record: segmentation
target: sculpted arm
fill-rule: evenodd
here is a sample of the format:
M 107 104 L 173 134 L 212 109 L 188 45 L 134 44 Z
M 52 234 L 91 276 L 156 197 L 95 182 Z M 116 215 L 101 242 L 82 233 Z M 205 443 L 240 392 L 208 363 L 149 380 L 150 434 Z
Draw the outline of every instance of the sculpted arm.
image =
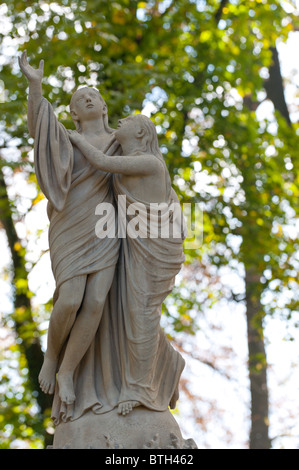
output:
M 114 173 L 119 173 L 127 175 L 147 175 L 155 173 L 159 167 L 160 162 L 155 158 L 149 155 L 135 156 L 108 156 L 87 142 L 81 135 L 74 131 L 69 131 L 70 141 L 75 144 L 91 164 L 95 167 L 103 171 Z
M 35 69 L 29 65 L 27 58 L 27 54 L 25 50 L 22 54 L 21 58 L 18 58 L 20 68 L 23 73 L 26 77 L 29 83 L 28 111 L 28 129 L 31 137 L 35 138 L 35 131 L 38 113 L 40 105 L 42 98 L 42 84 L 44 61 L 42 60 L 40 61 L 39 68 Z

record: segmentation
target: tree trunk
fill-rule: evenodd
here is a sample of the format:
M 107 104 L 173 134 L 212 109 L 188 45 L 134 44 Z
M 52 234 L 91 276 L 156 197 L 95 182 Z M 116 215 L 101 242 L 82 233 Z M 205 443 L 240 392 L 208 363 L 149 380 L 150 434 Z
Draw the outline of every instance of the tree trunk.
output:
M 0 166 L 0 222 L 6 233 L 7 238 L 12 260 L 13 274 L 12 284 L 14 288 L 14 313 L 13 317 L 15 324 L 15 329 L 17 336 L 21 341 L 20 347 L 26 358 L 28 365 L 28 377 L 31 388 L 34 393 L 42 415 L 46 413 L 51 406 L 52 399 L 47 395 L 41 392 L 38 381 L 38 375 L 43 362 L 43 354 L 40 342 L 38 337 L 27 333 L 32 330 L 33 321 L 30 298 L 27 294 L 29 290 L 22 288 L 18 288 L 18 280 L 22 279 L 23 283 L 28 284 L 28 274 L 25 267 L 25 260 L 23 252 L 21 248 L 21 241 L 18 236 L 14 225 L 13 216 L 10 202 L 7 191 L 7 188 L 1 164 Z M 46 435 L 46 443 L 50 439 L 50 435 Z
M 267 97 L 271 100 L 274 106 L 276 111 L 279 111 L 289 125 L 291 125 L 291 122 L 289 113 L 285 98 L 284 89 L 279 60 L 278 52 L 276 47 L 270 47 L 272 54 L 272 64 L 269 68 L 269 79 L 265 83 L 265 89 L 267 93 Z
M 270 449 L 271 443 L 269 436 L 269 401 L 267 379 L 267 361 L 264 341 L 263 324 L 263 313 L 259 293 L 260 275 L 251 268 L 246 268 L 245 282 L 246 288 L 246 299 L 249 360 L 249 373 L 251 396 L 251 418 L 250 449 Z M 291 122 L 287 106 L 285 99 L 284 90 L 278 54 L 276 47 L 271 47 L 273 61 L 269 69 L 269 78 L 264 84 L 268 97 L 273 103 L 276 111 L 279 111 L 291 127 Z M 250 99 L 243 103 L 252 110 L 256 109 Z
M 246 268 L 246 278 L 245 276 L 246 290 L 247 324 L 248 334 L 249 366 L 249 372 L 251 395 L 251 420 L 250 449 L 268 449 L 272 446 L 269 437 L 269 420 L 268 416 L 269 408 L 269 402 L 267 380 L 267 363 L 263 332 L 263 314 L 262 307 L 260 303 L 259 287 L 259 275 L 255 274 L 253 269 Z M 268 99 L 272 101 L 275 108 L 285 119 L 289 126 L 291 126 L 291 122 L 287 105 L 286 103 L 278 53 L 276 47 L 271 47 L 273 63 L 269 68 L 269 78 L 265 83 L 265 87 Z
M 270 449 L 271 443 L 269 436 L 269 420 L 268 416 L 269 406 L 267 379 L 267 363 L 263 332 L 263 320 L 264 314 L 260 302 L 259 286 L 260 282 L 260 276 L 255 273 L 253 269 L 247 268 L 245 280 L 246 286 L 246 310 L 248 337 L 249 363 L 249 373 L 251 397 L 251 421 L 250 444 L 250 449 Z

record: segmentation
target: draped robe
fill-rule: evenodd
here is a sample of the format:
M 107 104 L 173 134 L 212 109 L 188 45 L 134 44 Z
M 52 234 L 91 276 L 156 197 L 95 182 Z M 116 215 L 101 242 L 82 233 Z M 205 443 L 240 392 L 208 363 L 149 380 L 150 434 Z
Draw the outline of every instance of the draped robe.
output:
M 96 235 L 95 228 L 98 218 L 95 213 L 96 206 L 103 202 L 114 204 L 114 200 L 111 185 L 111 175 L 94 168 L 77 149 L 73 148 L 65 128 L 57 119 L 49 102 L 43 98 L 40 106 L 35 133 L 35 168 L 37 180 L 48 201 L 48 216 L 50 221 L 49 232 L 49 244 L 52 269 L 56 284 L 56 290 L 54 294 L 54 304 L 59 294 L 59 289 L 62 283 L 80 275 L 86 275 L 100 271 L 116 264 L 118 258 L 119 244 L 117 237 L 100 239 Z M 74 151 L 78 152 L 78 159 L 84 162 L 77 170 L 74 164 Z M 110 146 L 105 150 L 108 155 L 114 142 L 112 137 Z
M 120 337 L 121 357 L 121 388 L 119 402 L 130 400 L 136 400 L 146 407 L 156 411 L 163 411 L 167 409 L 173 396 L 177 389 L 184 362 L 183 358 L 171 345 L 160 325 L 162 303 L 173 288 L 176 274 L 180 271 L 184 258 L 182 245 L 185 234 L 180 230 L 176 230 L 176 236 L 172 236 L 174 222 L 179 223 L 180 227 L 183 219 L 180 207 L 179 218 L 169 218 L 171 213 L 170 209 L 175 201 L 173 197 L 174 191 L 170 190 L 167 203 L 162 211 L 160 224 L 154 210 L 154 206 L 147 202 L 134 198 L 122 183 L 122 178 L 114 174 L 113 181 L 114 196 L 124 198 L 125 204 L 118 204 L 118 215 L 120 227 L 125 223 L 127 228 L 127 236 L 122 239 L 118 267 L 119 271 L 118 280 L 118 322 L 120 326 L 120 331 L 125 331 L 125 337 Z M 148 214 L 155 215 L 151 219 L 151 223 L 160 225 L 169 223 L 169 236 L 160 236 L 153 237 L 150 228 Z M 132 220 L 130 207 L 135 207 L 138 211 L 138 220 L 140 231 L 140 236 L 130 235 L 128 228 Z

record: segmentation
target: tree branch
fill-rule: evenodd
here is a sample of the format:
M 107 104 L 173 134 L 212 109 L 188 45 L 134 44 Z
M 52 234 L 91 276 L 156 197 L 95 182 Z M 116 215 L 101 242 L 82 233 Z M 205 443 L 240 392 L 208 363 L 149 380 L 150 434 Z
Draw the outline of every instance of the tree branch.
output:
M 227 4 L 228 2 L 228 0 L 221 0 L 218 10 L 216 12 L 214 18 L 215 16 L 215 21 L 218 23 L 221 18 L 223 11 L 223 10 Z
M 280 66 L 278 52 L 275 46 L 270 48 L 272 54 L 273 62 L 269 69 L 269 79 L 265 83 L 265 89 L 267 93 L 268 98 L 273 102 L 275 108 L 285 119 L 290 126 L 291 122 L 287 105 L 285 99 L 283 83 Z

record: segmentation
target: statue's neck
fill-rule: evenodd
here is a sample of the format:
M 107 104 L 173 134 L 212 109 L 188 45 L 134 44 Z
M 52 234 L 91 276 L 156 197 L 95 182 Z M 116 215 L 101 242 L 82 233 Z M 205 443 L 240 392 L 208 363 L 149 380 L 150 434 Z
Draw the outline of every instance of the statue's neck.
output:
M 92 136 L 97 135 L 107 134 L 107 130 L 105 128 L 103 119 L 99 118 L 101 119 L 90 120 L 81 122 L 81 133 L 85 135 L 86 136 Z

